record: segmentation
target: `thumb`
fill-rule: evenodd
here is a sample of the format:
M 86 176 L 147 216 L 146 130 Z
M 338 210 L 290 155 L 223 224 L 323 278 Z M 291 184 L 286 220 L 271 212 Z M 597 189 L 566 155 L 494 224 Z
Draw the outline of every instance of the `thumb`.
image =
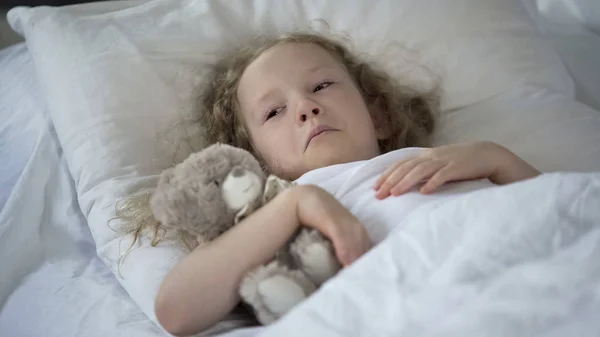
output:
M 349 255 L 349 250 L 346 243 L 338 238 L 331 238 L 336 256 L 340 264 L 345 267 L 346 266 L 350 264 L 351 264 L 352 260 L 353 260 L 350 253 Z

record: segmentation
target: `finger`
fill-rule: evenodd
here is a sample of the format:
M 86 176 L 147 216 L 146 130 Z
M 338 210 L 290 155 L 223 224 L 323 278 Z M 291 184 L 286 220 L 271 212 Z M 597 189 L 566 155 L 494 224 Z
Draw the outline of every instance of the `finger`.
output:
M 396 168 L 386 179 L 381 185 L 377 191 L 376 196 L 379 199 L 383 199 L 390 195 L 391 188 L 395 186 L 403 177 L 415 167 L 421 163 L 430 160 L 425 158 L 416 158 L 405 162 L 401 165 Z
M 397 196 L 406 192 L 412 189 L 416 185 L 424 180 L 429 178 L 433 176 L 436 172 L 443 168 L 446 164 L 440 161 L 430 160 L 421 163 L 415 167 L 402 178 L 390 191 L 391 195 Z
M 336 257 L 340 264 L 344 266 L 348 263 L 348 255 L 346 245 L 341 241 L 336 239 L 332 239 L 333 246 Z
M 403 165 L 406 161 L 399 161 L 385 170 L 378 179 L 375 184 L 374 189 L 377 190 L 379 189 L 392 172 L 394 172 L 399 166 Z
M 358 250 L 358 257 L 362 256 L 362 255 L 372 248 L 372 244 L 370 237 L 370 236 L 364 226 L 360 225 L 359 230 L 357 244 Z
M 347 266 L 353 263 L 369 250 L 372 246 L 370 238 L 365 228 L 358 221 L 353 228 L 354 228 L 353 233 L 347 233 L 353 238 L 345 241 L 346 244 L 344 252 L 340 251 L 340 262 L 343 266 Z
M 339 226 L 333 226 L 333 227 L 329 234 L 329 238 L 332 242 L 336 258 L 343 267 L 351 263 L 351 259 L 349 246 L 343 234 L 339 229 Z
M 396 169 L 392 174 L 388 176 L 387 180 L 383 183 L 376 195 L 378 199 L 383 199 L 391 195 L 391 191 L 398 183 L 404 179 L 406 175 L 420 165 L 426 162 L 431 161 L 431 159 L 422 157 L 419 157 L 407 162 L 406 162 L 401 166 Z
M 347 250 L 340 247 L 341 248 L 336 249 L 336 255 L 339 262 L 344 267 L 349 265 L 350 263 L 351 265 L 352 260 Z
M 400 161 L 386 169 L 382 174 L 377 181 L 375 185 L 375 190 L 378 190 L 388 177 L 399 167 L 412 160 L 416 159 L 416 157 L 411 157 Z
M 352 247 L 347 246 L 345 250 L 341 251 L 340 250 L 340 255 L 338 257 L 339 260 L 341 265 L 345 267 L 351 264 L 357 260 L 363 253 L 365 252 L 360 249 L 362 248 L 359 243 Z
M 340 252 L 340 261 L 343 266 L 347 266 L 351 264 L 359 258 L 364 252 L 364 244 L 362 239 L 360 236 L 356 236 L 346 244 L 345 250 Z
M 367 251 L 365 248 L 363 243 L 357 243 L 356 246 L 351 249 L 346 250 L 346 252 L 340 256 L 340 263 L 345 267 L 352 264 L 353 263 L 358 259 Z
M 428 194 L 433 192 L 443 185 L 449 181 L 453 179 L 452 176 L 453 168 L 450 166 L 445 166 L 439 170 L 433 175 L 430 178 L 424 186 L 419 191 L 424 194 Z

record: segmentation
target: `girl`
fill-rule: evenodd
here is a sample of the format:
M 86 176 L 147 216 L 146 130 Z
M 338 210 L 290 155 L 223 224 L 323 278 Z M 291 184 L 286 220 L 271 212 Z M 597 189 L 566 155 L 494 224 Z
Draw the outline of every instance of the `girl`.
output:
M 202 97 L 201 120 L 208 143 L 223 142 L 249 150 L 261 161 L 266 171 L 294 181 L 312 170 L 334 165 L 375 159 L 381 154 L 407 147 L 427 147 L 434 126 L 435 94 L 418 94 L 353 55 L 343 46 L 325 38 L 313 35 L 293 35 L 282 38 L 262 41 L 258 47 L 248 47 L 240 50 L 217 65 Z M 332 241 L 336 255 L 344 266 L 351 264 L 371 247 L 370 238 L 362 224 L 328 192 L 315 185 L 300 185 L 284 192 L 213 242 L 195 249 L 169 272 L 160 289 L 155 306 L 157 318 L 166 330 L 175 335 L 186 335 L 198 332 L 216 323 L 239 303 L 238 286 L 244 274 L 252 268 L 269 260 L 300 226 L 308 226 L 320 231 Z M 537 176 L 539 172 L 503 147 L 489 142 L 482 142 L 425 149 L 416 156 L 397 162 L 383 172 L 373 187 L 378 199 L 401 195 L 425 180 L 420 193 L 431 193 L 446 182 L 487 178 L 495 184 L 506 184 Z

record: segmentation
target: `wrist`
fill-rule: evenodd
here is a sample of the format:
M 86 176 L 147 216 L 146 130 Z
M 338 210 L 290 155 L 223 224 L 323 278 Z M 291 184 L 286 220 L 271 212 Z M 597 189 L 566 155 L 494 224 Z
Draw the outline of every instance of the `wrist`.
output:
M 540 172 L 514 153 L 505 147 L 494 143 L 490 143 L 495 146 L 498 160 L 495 171 L 493 173 L 490 177 L 491 181 L 497 184 L 507 184 L 532 178 L 540 175 Z
M 300 225 L 299 216 L 299 202 L 302 198 L 302 194 L 301 189 L 298 188 L 301 186 L 293 186 L 293 187 L 283 190 L 279 196 L 274 200 L 280 203 L 280 207 L 284 208 L 291 218 L 291 221 L 289 221 L 290 229 L 291 231 L 295 231 Z
M 289 203 L 293 205 L 294 213 L 295 217 L 298 221 L 299 225 L 301 224 L 303 216 L 307 211 L 306 203 L 314 194 L 314 189 L 317 187 L 310 185 L 297 185 L 288 190 L 287 199 Z
M 327 192 L 315 185 L 301 185 L 294 187 L 290 194 L 295 206 L 295 215 L 298 222 L 298 226 L 306 226 L 317 230 L 323 233 L 328 233 L 328 229 L 331 225 L 328 216 L 324 216 L 323 209 L 324 198 L 323 194 Z

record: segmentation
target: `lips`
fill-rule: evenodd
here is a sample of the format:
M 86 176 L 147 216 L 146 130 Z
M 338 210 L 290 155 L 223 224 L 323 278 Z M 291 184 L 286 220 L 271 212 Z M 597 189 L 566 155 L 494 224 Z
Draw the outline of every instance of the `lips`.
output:
M 325 132 L 334 131 L 338 131 L 340 130 L 334 128 L 327 125 L 318 125 L 312 129 L 307 138 L 305 149 L 305 151 L 308 147 L 312 139 L 321 134 Z

